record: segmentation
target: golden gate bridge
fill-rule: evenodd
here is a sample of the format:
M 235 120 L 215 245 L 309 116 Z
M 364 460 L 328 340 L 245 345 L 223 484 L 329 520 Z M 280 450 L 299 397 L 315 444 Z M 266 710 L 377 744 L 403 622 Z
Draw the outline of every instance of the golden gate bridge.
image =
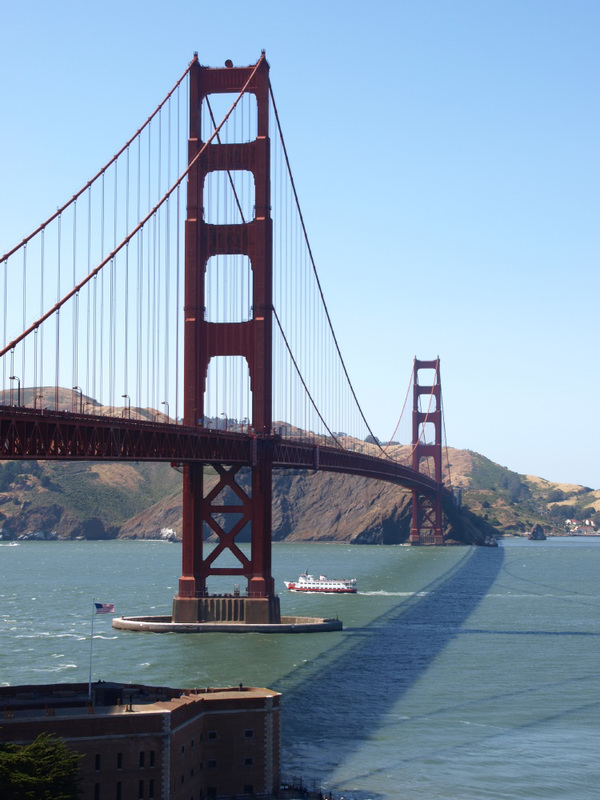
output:
M 271 569 L 272 469 L 329 470 L 392 482 L 412 491 L 411 544 L 444 544 L 442 501 L 450 496 L 442 481 L 442 403 L 439 360 L 414 360 L 412 378 L 412 442 L 401 462 L 375 437 L 354 392 L 333 328 L 306 231 L 263 51 L 256 64 L 246 67 L 202 67 L 196 54 L 183 75 L 138 131 L 90 181 L 26 238 L 0 258 L 0 293 L 3 310 L 1 359 L 0 459 L 28 459 L 166 461 L 183 469 L 182 573 L 173 607 L 174 623 L 202 622 L 208 613 L 210 576 L 229 575 L 248 580 L 240 614 L 245 621 L 278 623 L 280 612 Z M 213 489 L 205 489 L 205 466 L 211 465 L 219 478 Z M 246 554 L 235 539 L 250 530 L 250 554 Z M 212 533 L 216 544 L 208 553 L 205 540 Z M 222 565 L 225 553 L 236 563 Z

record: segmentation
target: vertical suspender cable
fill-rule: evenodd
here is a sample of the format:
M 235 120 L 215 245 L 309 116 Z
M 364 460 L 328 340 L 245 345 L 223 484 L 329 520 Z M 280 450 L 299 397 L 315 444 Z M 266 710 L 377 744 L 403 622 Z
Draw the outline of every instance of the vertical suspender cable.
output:
M 162 263 L 161 221 L 168 210 L 168 198 L 166 204 L 166 212 L 164 207 L 158 212 L 157 223 L 156 257 L 157 267 L 154 283 L 155 287 L 155 304 L 154 321 L 155 351 L 153 361 L 155 365 L 154 387 L 155 409 L 160 409 L 159 391 L 160 387 L 160 378 L 159 374 L 161 361 L 160 356 L 161 323 L 160 294 Z M 158 121 L 159 126 L 158 135 L 157 201 L 161 197 L 162 175 L 162 151 L 163 147 L 162 120 L 162 108 L 160 109 Z
M 9 369 L 10 374 L 14 375 L 15 371 L 14 366 L 15 352 L 13 347 L 10 352 L 10 371 Z M 10 400 L 11 406 L 13 403 L 12 382 L 11 381 Z
M 146 376 L 146 406 L 151 407 L 150 376 L 150 355 L 151 345 L 149 324 L 151 289 L 150 285 L 151 279 L 151 272 L 152 262 L 151 258 L 152 250 L 151 234 L 154 218 L 154 214 L 147 228 L 146 269 L 146 273 L 148 277 L 147 286 L 147 301 L 145 313 L 146 315 L 146 353 L 146 364 L 145 368 Z M 148 182 L 148 211 L 152 208 L 151 191 L 152 184 L 151 161 L 151 156 L 152 130 L 151 125 L 148 128 L 148 162 L 147 166 Z
M 156 310 L 156 284 L 158 267 L 157 248 L 157 229 L 158 225 L 157 214 L 152 217 L 151 231 L 152 239 L 151 252 L 149 255 L 149 288 L 148 303 L 147 326 L 147 336 L 149 347 L 149 393 L 150 407 L 156 410 L 155 391 L 156 357 L 155 349 L 156 341 L 156 324 L 155 320 Z
M 151 408 L 150 370 L 151 335 L 150 326 L 151 302 L 152 293 L 151 289 L 152 271 L 152 234 L 154 218 L 153 216 L 148 226 L 145 259 L 144 265 L 147 285 L 146 300 L 144 312 L 144 320 L 146 332 L 145 337 L 145 369 L 146 377 L 145 382 L 146 404 Z
M 123 329 L 123 378 L 124 394 L 129 395 L 128 368 L 129 326 L 129 261 L 130 243 L 128 242 L 126 246 L 125 255 L 124 298 Z M 128 145 L 126 153 L 126 186 L 125 209 L 125 228 L 128 233 L 129 229 L 130 197 L 130 149 Z
M 23 329 L 25 329 L 27 325 L 27 318 L 26 314 L 27 304 L 27 244 L 25 244 L 23 248 L 23 287 L 22 292 L 23 314 Z M 21 379 L 23 382 L 23 396 L 24 398 L 25 380 L 25 367 L 26 361 L 25 356 L 26 346 L 26 342 L 23 340 L 21 348 L 22 361 L 21 370 Z M 24 399 L 22 398 L 23 405 L 25 405 Z
M 73 357 L 72 380 L 72 387 L 79 385 L 78 374 L 79 348 L 79 332 L 78 328 L 79 316 L 79 292 L 77 292 L 74 298 L 73 323 Z M 75 200 L 73 204 L 73 262 L 72 266 L 73 286 L 77 281 L 76 269 L 77 253 L 77 201 Z
M 60 309 L 56 310 L 56 341 L 55 364 L 55 410 L 58 410 L 59 384 L 59 364 L 60 342 Z M 61 215 L 59 215 L 57 221 L 57 302 L 60 302 L 61 293 L 60 289 L 61 285 Z
M 142 228 L 137 237 L 137 273 L 136 296 L 136 395 L 139 403 L 143 405 L 141 391 L 142 387 L 141 380 L 142 356 L 141 345 L 141 314 L 142 294 L 141 263 L 143 248 L 143 241 L 144 231 Z M 138 139 L 137 178 L 137 215 L 138 221 L 141 217 L 141 135 Z
M 95 358 L 92 362 L 91 337 L 91 314 L 92 286 L 87 286 L 87 318 L 86 323 L 87 335 L 86 339 L 87 343 L 86 374 L 86 390 L 89 394 L 91 388 L 90 377 L 90 368 L 95 362 Z M 91 186 L 88 191 L 88 236 L 87 249 L 88 255 L 87 262 L 87 269 L 88 275 L 91 270 L 91 239 L 92 235 L 91 230 Z
M 105 271 L 102 270 L 100 276 L 100 282 L 99 290 L 100 294 L 99 313 L 99 367 L 98 384 L 99 388 L 103 386 L 104 370 L 104 295 Z M 101 257 L 104 258 L 105 250 L 105 174 L 103 171 L 101 185 Z
M 38 371 L 41 363 L 39 350 L 41 337 L 41 331 L 39 327 L 35 329 L 34 338 L 34 373 L 33 388 L 34 392 L 33 405 L 37 409 L 39 396 L 39 390 L 41 386 L 41 381 Z M 40 295 L 40 302 L 42 305 L 43 291 L 41 277 L 40 275 L 39 287 Z M 40 238 L 40 265 L 42 262 L 43 234 Z
M 32 404 L 33 408 L 37 408 L 38 390 L 38 335 L 39 331 L 37 328 L 34 332 L 33 345 L 33 352 L 34 356 L 32 389 L 33 391 Z
M 175 322 L 176 327 L 175 338 L 175 412 L 174 417 L 176 421 L 179 414 L 179 349 L 180 341 L 179 337 L 180 325 L 180 231 L 181 224 L 180 211 L 180 188 L 178 185 L 176 197 L 176 289 Z M 180 175 L 180 92 L 178 88 L 177 97 L 177 174 Z
M 116 309 L 116 257 L 111 260 L 110 267 L 110 335 L 109 339 L 110 343 L 110 376 L 109 381 L 111 388 L 111 405 L 115 406 L 116 394 L 116 320 L 117 316 Z M 117 247 L 117 239 L 118 203 L 118 161 L 115 161 L 114 168 L 114 190 L 113 213 L 113 251 Z
M 5 259 L 3 263 L 4 267 L 3 294 L 3 344 L 5 344 L 7 340 L 7 315 L 8 305 L 7 301 L 8 293 L 8 258 Z M 6 360 L 3 359 L 3 387 L 5 389 L 7 380 Z
M 166 204 L 165 218 L 166 222 L 165 231 L 165 278 L 164 285 L 165 289 L 164 308 L 164 351 L 162 360 L 164 372 L 164 386 L 163 395 L 165 403 L 169 403 L 169 341 L 170 333 L 169 318 L 170 296 L 170 223 L 171 210 L 169 198 Z M 167 149 L 167 186 L 171 186 L 171 150 L 172 146 L 171 129 L 171 100 L 169 97 L 168 110 Z M 167 405 L 164 411 L 168 412 L 171 408 Z

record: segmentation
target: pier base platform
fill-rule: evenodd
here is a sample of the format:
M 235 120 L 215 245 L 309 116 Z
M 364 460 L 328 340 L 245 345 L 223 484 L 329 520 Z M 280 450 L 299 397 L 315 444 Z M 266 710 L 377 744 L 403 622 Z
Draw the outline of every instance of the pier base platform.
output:
M 279 597 L 251 597 L 235 595 L 210 595 L 205 597 L 197 598 L 176 596 L 173 600 L 172 617 L 172 623 L 209 623 L 274 624 L 279 624 L 281 620 Z
M 118 617 L 113 619 L 112 626 L 117 629 L 140 632 L 165 633 L 297 633 L 325 632 L 342 630 L 343 626 L 341 620 L 334 619 L 303 617 L 281 616 L 279 622 L 250 622 L 228 621 L 188 622 L 173 622 L 172 616 L 137 616 L 135 617 Z

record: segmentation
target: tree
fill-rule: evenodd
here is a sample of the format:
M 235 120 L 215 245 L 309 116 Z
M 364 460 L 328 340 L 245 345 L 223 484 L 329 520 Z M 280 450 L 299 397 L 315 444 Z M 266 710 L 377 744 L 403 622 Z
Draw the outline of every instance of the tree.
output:
M 528 489 L 522 481 L 517 473 L 508 472 L 501 476 L 498 482 L 500 487 L 506 491 L 510 503 L 515 503 L 528 494 Z
M 42 733 L 30 745 L 19 745 L 12 743 L 0 744 L 0 797 L 4 800 L 76 800 L 80 792 L 79 760 L 83 757 L 66 745 L 64 741 L 50 734 Z
M 573 516 L 574 510 L 572 506 L 558 505 L 554 505 L 548 508 L 548 514 L 551 519 L 560 521 L 564 522 L 568 518 Z

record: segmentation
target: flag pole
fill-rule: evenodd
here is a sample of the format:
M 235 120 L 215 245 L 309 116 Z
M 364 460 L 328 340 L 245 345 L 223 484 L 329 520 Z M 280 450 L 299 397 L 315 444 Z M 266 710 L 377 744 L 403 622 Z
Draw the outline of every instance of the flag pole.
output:
M 94 623 L 95 609 L 95 598 L 93 598 L 92 603 L 91 631 L 90 644 L 90 651 L 89 672 L 88 695 L 88 699 L 91 705 L 92 699 L 92 691 L 91 687 L 92 681 L 92 664 L 93 642 Z

